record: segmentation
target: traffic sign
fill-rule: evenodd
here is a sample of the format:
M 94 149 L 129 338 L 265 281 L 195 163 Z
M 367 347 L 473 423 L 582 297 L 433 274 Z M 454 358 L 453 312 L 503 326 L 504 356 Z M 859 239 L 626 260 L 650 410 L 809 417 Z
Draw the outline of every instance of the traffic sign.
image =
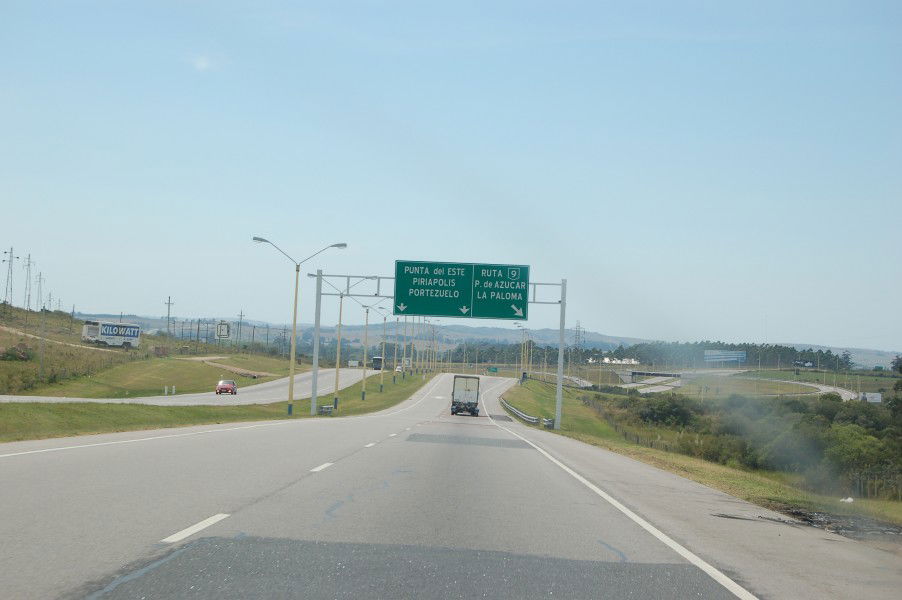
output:
M 221 321 L 217 324 L 216 331 L 216 335 L 217 339 L 226 339 L 230 337 L 230 324 L 225 321 Z
M 515 265 L 412 261 L 397 260 L 395 269 L 394 314 L 398 315 L 524 320 L 528 318 L 529 265 Z

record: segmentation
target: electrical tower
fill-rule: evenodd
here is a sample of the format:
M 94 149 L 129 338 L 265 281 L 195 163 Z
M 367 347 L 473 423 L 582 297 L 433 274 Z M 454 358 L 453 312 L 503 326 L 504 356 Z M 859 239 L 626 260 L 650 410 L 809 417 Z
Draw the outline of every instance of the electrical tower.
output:
M 26 312 L 31 310 L 32 278 L 32 267 L 36 264 L 32 261 L 30 253 L 29 253 L 23 266 L 26 272 L 24 299 L 24 304 Z
M 42 276 L 42 272 L 39 272 L 36 277 L 35 281 L 38 287 L 38 296 L 36 306 L 36 310 L 43 310 L 43 292 L 42 294 L 43 287 L 43 283 L 46 279 Z
M 574 330 L 574 346 L 578 352 L 581 347 L 583 340 L 583 332 L 580 321 L 577 321 Z
M 13 283 L 12 279 L 13 271 L 13 262 L 21 257 L 19 257 L 14 255 L 14 250 L 12 246 L 8 251 L 3 251 L 5 257 L 0 264 L 4 263 L 8 263 L 7 268 L 6 283 L 5 283 L 3 303 L 11 307 L 13 298 Z

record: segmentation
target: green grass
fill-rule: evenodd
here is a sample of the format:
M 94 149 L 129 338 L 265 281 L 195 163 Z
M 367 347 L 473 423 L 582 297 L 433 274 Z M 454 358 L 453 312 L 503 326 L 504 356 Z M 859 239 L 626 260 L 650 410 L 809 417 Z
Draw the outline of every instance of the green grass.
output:
M 585 405 L 578 399 L 587 392 L 570 388 L 564 388 L 563 393 L 561 431 L 590 435 L 603 439 L 620 439 L 620 435 L 604 421 L 598 417 L 592 408 Z M 529 379 L 524 385 L 515 386 L 504 393 L 503 398 L 513 406 L 530 415 L 545 418 L 553 418 L 555 407 L 555 386 Z
M 289 372 L 289 361 L 285 358 L 252 354 L 237 354 L 227 356 L 224 358 L 213 360 L 212 362 L 236 367 L 250 371 L 271 373 L 282 376 L 288 376 Z M 305 364 L 298 364 L 296 367 L 296 373 L 307 371 L 311 370 L 311 365 Z
M 735 377 L 754 377 L 764 379 L 777 379 L 824 384 L 856 391 L 860 390 L 864 392 L 891 392 L 895 382 L 899 380 L 900 376 L 889 371 L 879 375 L 871 371 L 834 372 L 830 371 L 823 372 L 814 370 L 799 369 L 799 375 L 795 374 L 795 369 L 780 370 L 772 369 L 766 369 L 759 371 L 753 371 L 741 374 Z
M 809 493 L 793 485 L 791 475 L 784 473 L 750 471 L 710 462 L 697 458 L 647 447 L 626 441 L 589 407 L 583 405 L 579 398 L 586 394 L 603 395 L 589 392 L 565 389 L 562 407 L 562 420 L 560 434 L 631 457 L 661 469 L 671 472 L 753 503 L 778 510 L 790 506 L 847 515 L 867 515 L 902 526 L 902 502 L 857 499 L 852 505 L 840 503 L 838 498 Z M 530 380 L 524 386 L 515 386 L 503 395 L 504 399 L 527 414 L 549 418 L 553 416 L 555 399 L 553 386 Z
M 164 386 L 175 386 L 177 394 L 212 391 L 219 379 L 234 379 L 240 388 L 272 379 L 268 378 L 254 379 L 237 375 L 226 370 L 195 361 L 180 360 L 173 358 L 154 358 L 114 366 L 94 374 L 67 380 L 60 383 L 39 386 L 27 391 L 25 395 L 91 398 L 121 398 L 162 395 Z
M 409 375 L 402 380 L 399 373 L 396 384 L 391 384 L 391 373 L 385 372 L 384 392 L 379 392 L 379 374 L 372 375 L 367 378 L 366 400 L 361 399 L 362 386 L 359 382 L 339 392 L 339 408 L 335 415 L 346 416 L 378 411 L 394 405 L 406 399 L 431 380 L 434 374 L 426 374 L 425 381 L 422 375 Z M 323 398 L 320 404 L 326 404 L 332 401 L 332 395 L 327 398 Z M 309 401 L 301 401 L 309 412 Z
M 241 406 L 154 406 L 130 404 L 87 403 L 0 403 L 0 442 L 126 431 L 179 427 L 204 424 L 283 419 L 287 418 L 287 402 Z M 340 410 L 336 414 L 346 416 L 378 411 L 395 405 L 408 398 L 432 378 L 428 374 L 425 381 L 419 377 L 409 377 L 393 386 L 387 373 L 384 392 L 379 393 L 378 374 L 368 378 L 366 400 L 361 400 L 361 387 L 359 383 L 340 392 Z M 295 400 L 293 418 L 309 418 L 309 400 Z M 321 399 L 321 404 L 331 403 L 331 397 Z
M 695 397 L 716 398 L 727 398 L 733 394 L 737 394 L 749 397 L 763 396 L 790 395 L 818 393 L 817 389 L 806 385 L 801 385 L 794 383 L 786 383 L 764 379 L 753 380 L 739 376 L 698 376 L 684 379 L 683 386 L 674 390 L 679 393 Z
M 151 367 L 137 367 L 144 360 L 154 361 L 156 347 L 174 357 L 197 353 L 202 356 L 221 355 L 231 349 L 163 336 L 142 334 L 139 348 L 128 350 L 87 344 L 81 341 L 82 321 L 61 312 L 28 312 L 16 307 L 0 306 L 0 326 L 12 328 L 14 332 L 0 328 L 0 349 L 25 344 L 32 352 L 32 359 L 22 361 L 0 361 L 0 394 L 17 394 L 80 395 L 86 397 L 120 397 L 161 393 L 164 385 L 175 385 L 178 391 L 201 391 L 211 384 L 206 380 L 179 379 L 179 372 L 159 374 L 162 379 L 143 379 L 142 375 L 160 368 L 158 364 Z M 240 354 L 229 359 L 234 366 L 286 375 L 288 371 L 287 361 L 264 355 Z M 106 371 L 123 364 L 136 365 L 135 385 L 121 383 L 131 377 L 125 374 L 130 369 L 118 370 L 111 374 Z M 74 390 L 88 390 L 83 394 L 65 389 L 55 390 L 58 382 L 71 382 Z M 46 339 L 44 341 L 23 335 L 26 332 Z M 211 373 L 205 372 L 197 375 L 207 377 Z M 87 376 L 93 376 L 94 382 L 87 380 Z M 255 382 L 249 378 L 246 383 Z

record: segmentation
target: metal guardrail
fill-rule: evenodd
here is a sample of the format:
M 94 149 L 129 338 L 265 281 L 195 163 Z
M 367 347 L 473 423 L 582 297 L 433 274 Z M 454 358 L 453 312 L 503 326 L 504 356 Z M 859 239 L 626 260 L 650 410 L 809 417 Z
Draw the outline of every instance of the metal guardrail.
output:
M 502 398 L 500 398 L 500 402 L 504 408 L 522 420 L 528 423 L 533 424 L 538 424 L 539 420 L 539 417 L 532 416 L 525 413 L 519 410 L 512 406 L 508 403 Z
M 548 428 L 554 428 L 554 419 L 549 419 L 543 418 L 541 419 L 543 427 Z

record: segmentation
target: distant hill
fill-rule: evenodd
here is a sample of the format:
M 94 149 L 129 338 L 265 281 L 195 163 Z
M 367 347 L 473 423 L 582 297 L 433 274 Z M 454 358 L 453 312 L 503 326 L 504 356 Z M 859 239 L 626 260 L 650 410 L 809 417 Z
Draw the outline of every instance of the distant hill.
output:
M 825 346 L 810 344 L 787 343 L 786 345 L 801 350 L 810 348 L 814 350 L 830 350 L 836 354 L 840 354 L 844 351 L 848 351 L 851 354 L 853 362 L 858 366 L 865 368 L 872 368 L 876 366 L 881 366 L 885 368 L 889 368 L 894 357 L 898 355 L 902 355 L 902 351 L 896 351 L 894 352 L 870 349 L 854 348 L 848 348 L 832 346 Z

